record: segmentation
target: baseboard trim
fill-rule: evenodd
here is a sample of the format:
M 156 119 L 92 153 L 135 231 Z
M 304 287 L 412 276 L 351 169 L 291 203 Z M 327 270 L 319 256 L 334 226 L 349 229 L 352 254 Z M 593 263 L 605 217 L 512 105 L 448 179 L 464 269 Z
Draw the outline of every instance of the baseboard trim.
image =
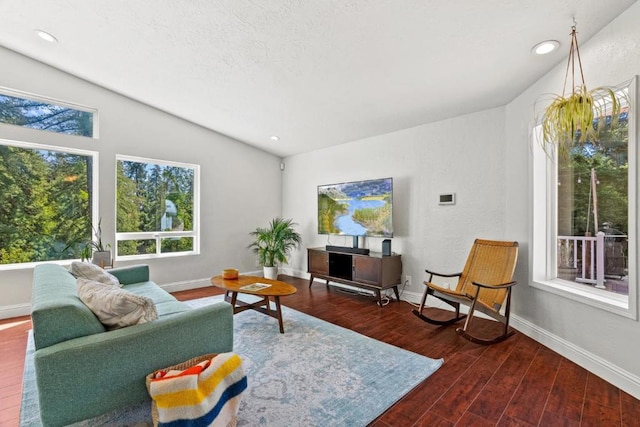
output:
M 210 278 L 205 278 L 201 279 L 197 279 L 170 283 L 159 285 L 162 289 L 170 293 L 175 292 L 206 287 L 211 286 Z
M 559 354 L 607 381 L 638 399 L 640 399 L 640 377 L 617 366 L 611 363 L 605 359 L 586 350 L 534 324 L 527 320 L 512 314 L 511 317 L 511 324 L 514 328 L 538 342 L 553 350 Z
M 31 303 L 25 304 L 9 305 L 0 307 L 0 319 L 5 319 L 24 316 L 29 316 L 31 312 Z

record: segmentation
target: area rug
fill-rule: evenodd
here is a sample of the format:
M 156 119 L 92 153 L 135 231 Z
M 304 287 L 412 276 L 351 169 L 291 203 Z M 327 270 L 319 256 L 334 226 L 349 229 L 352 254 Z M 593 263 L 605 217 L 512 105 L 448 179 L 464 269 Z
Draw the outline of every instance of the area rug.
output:
M 234 351 L 242 357 L 248 380 L 248 387 L 243 395 L 238 416 L 238 426 L 366 426 L 413 388 L 439 368 L 444 360 L 434 360 L 373 339 L 283 306 L 284 334 L 279 333 L 277 320 L 251 310 L 234 315 Z M 26 356 L 20 426 L 40 426 L 39 413 L 33 364 L 33 343 L 30 337 Z M 151 425 L 149 403 L 144 403 L 79 423 L 74 426 L 138 426 Z M 219 301 L 221 295 L 189 301 L 190 306 L 197 307 Z

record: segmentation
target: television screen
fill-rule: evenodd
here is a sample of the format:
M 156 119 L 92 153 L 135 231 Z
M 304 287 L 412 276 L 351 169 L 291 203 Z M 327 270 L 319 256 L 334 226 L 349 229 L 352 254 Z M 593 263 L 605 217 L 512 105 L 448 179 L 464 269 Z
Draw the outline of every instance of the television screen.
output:
M 318 186 L 318 233 L 352 236 L 387 237 L 393 237 L 392 205 L 393 193 L 393 183 L 392 178 L 379 179 L 333 184 Z

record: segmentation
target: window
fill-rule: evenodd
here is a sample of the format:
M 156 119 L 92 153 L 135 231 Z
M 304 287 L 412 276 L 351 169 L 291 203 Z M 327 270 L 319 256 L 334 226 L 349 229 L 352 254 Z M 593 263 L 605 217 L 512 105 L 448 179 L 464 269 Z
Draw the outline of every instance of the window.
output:
M 199 254 L 199 223 L 198 218 L 199 174 L 199 166 L 179 163 L 117 156 L 117 204 L 116 257 L 120 259 L 143 258 L 157 256 Z
M 0 264 L 4 268 L 25 267 L 25 264 L 44 261 L 78 259 L 84 242 L 91 239 L 91 222 L 97 202 L 93 196 L 96 192 L 97 153 L 4 140 L 0 140 Z
M 533 194 L 533 286 L 630 317 L 636 318 L 637 264 L 629 261 L 637 259 L 637 175 L 638 156 L 635 134 L 635 96 L 636 86 L 635 81 L 618 89 L 626 92 L 631 105 L 624 105 L 616 127 L 611 128 L 612 117 L 606 117 L 606 125 L 600 135 L 598 142 L 588 141 L 583 145 L 576 144 L 564 155 L 544 153 L 540 145 L 540 125 L 534 131 Z
M 88 137 L 97 137 L 97 128 L 96 111 L 92 109 L 48 99 L 43 97 L 23 93 L 0 87 L 0 123 L 15 125 L 35 129 L 71 135 L 76 135 Z

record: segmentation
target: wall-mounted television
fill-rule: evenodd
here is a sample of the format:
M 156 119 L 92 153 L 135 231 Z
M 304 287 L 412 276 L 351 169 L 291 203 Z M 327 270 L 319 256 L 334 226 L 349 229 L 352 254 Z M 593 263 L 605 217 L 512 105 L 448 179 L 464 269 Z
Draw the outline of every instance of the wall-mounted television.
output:
M 393 182 L 392 178 L 384 178 L 324 185 L 318 185 L 318 234 L 353 236 L 382 237 L 393 237 Z

